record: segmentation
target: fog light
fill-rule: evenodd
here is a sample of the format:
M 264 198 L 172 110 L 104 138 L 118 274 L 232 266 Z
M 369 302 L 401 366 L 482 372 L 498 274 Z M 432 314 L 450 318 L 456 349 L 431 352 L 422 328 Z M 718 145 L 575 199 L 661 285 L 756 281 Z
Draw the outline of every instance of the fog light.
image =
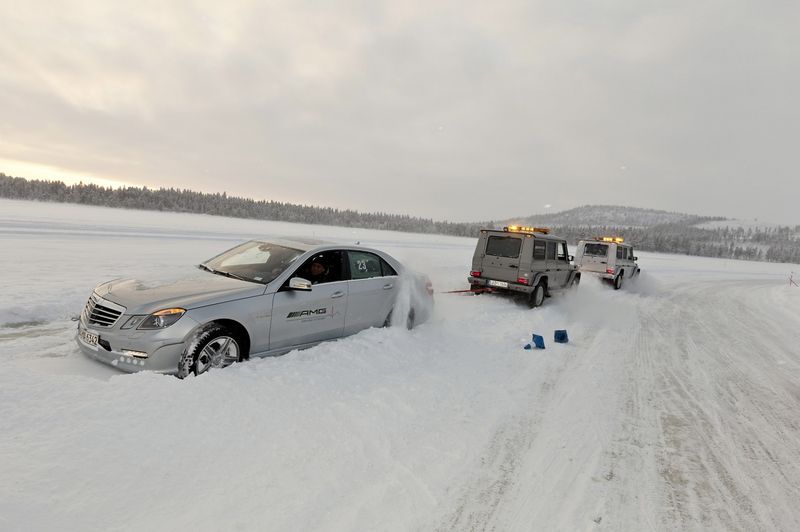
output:
M 144 352 L 123 349 L 122 352 L 124 355 L 137 358 L 148 358 L 148 353 Z

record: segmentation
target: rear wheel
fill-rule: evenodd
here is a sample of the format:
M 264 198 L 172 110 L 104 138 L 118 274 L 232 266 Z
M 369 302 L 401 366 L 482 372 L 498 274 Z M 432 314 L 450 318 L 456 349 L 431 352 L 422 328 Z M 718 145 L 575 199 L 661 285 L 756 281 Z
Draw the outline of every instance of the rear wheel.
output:
M 623 285 L 623 275 L 621 272 L 614 280 L 613 285 L 615 290 L 619 290 Z
M 534 308 L 541 306 L 544 300 L 545 294 L 545 288 L 541 282 L 534 288 L 529 297 L 529 307 Z
M 408 330 L 412 330 L 415 325 L 415 309 L 411 308 L 409 311 L 406 322 L 406 327 Z
M 225 327 L 218 325 L 212 325 L 198 333 L 189 343 L 179 362 L 178 375 L 181 379 L 192 374 L 199 375 L 208 371 L 213 368 L 222 368 L 242 360 L 241 344 L 234 334 Z

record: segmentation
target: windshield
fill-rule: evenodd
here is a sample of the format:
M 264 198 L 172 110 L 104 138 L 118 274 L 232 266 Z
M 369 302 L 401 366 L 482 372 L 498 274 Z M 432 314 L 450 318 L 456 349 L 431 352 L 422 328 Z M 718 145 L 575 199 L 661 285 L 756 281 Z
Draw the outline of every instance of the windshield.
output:
M 607 256 L 608 251 L 608 247 L 606 244 L 594 243 L 586 243 L 584 250 L 584 255 L 596 256 L 603 257 Z
M 229 250 L 207 261 L 201 265 L 217 273 L 239 278 L 244 280 L 266 284 L 272 281 L 286 269 L 303 251 L 274 244 L 257 241 L 251 241 Z

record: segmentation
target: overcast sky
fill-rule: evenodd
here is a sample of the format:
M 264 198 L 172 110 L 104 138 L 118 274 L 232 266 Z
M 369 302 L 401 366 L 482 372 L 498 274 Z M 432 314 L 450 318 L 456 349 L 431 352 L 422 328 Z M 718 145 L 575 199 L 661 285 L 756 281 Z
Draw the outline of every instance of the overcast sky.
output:
M 763 0 L 611 1 L 363 1 L 49 2 L 0 0 L 0 172 L 18 176 L 112 181 L 139 185 L 177 187 L 293 202 L 457 220 L 501 219 L 601 202 L 794 224 L 800 223 L 798 161 L 800 150 L 800 2 Z

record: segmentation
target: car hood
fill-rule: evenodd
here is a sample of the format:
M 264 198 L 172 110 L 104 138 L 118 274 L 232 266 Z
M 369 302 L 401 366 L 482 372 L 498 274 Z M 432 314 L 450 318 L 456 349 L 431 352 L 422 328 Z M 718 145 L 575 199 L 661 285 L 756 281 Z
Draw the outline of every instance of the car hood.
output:
M 166 308 L 179 307 L 189 309 L 250 297 L 261 295 L 265 292 L 265 285 L 230 278 L 198 270 L 175 279 L 118 279 L 100 285 L 94 290 L 98 295 L 108 300 L 126 307 L 126 314 L 148 314 Z

